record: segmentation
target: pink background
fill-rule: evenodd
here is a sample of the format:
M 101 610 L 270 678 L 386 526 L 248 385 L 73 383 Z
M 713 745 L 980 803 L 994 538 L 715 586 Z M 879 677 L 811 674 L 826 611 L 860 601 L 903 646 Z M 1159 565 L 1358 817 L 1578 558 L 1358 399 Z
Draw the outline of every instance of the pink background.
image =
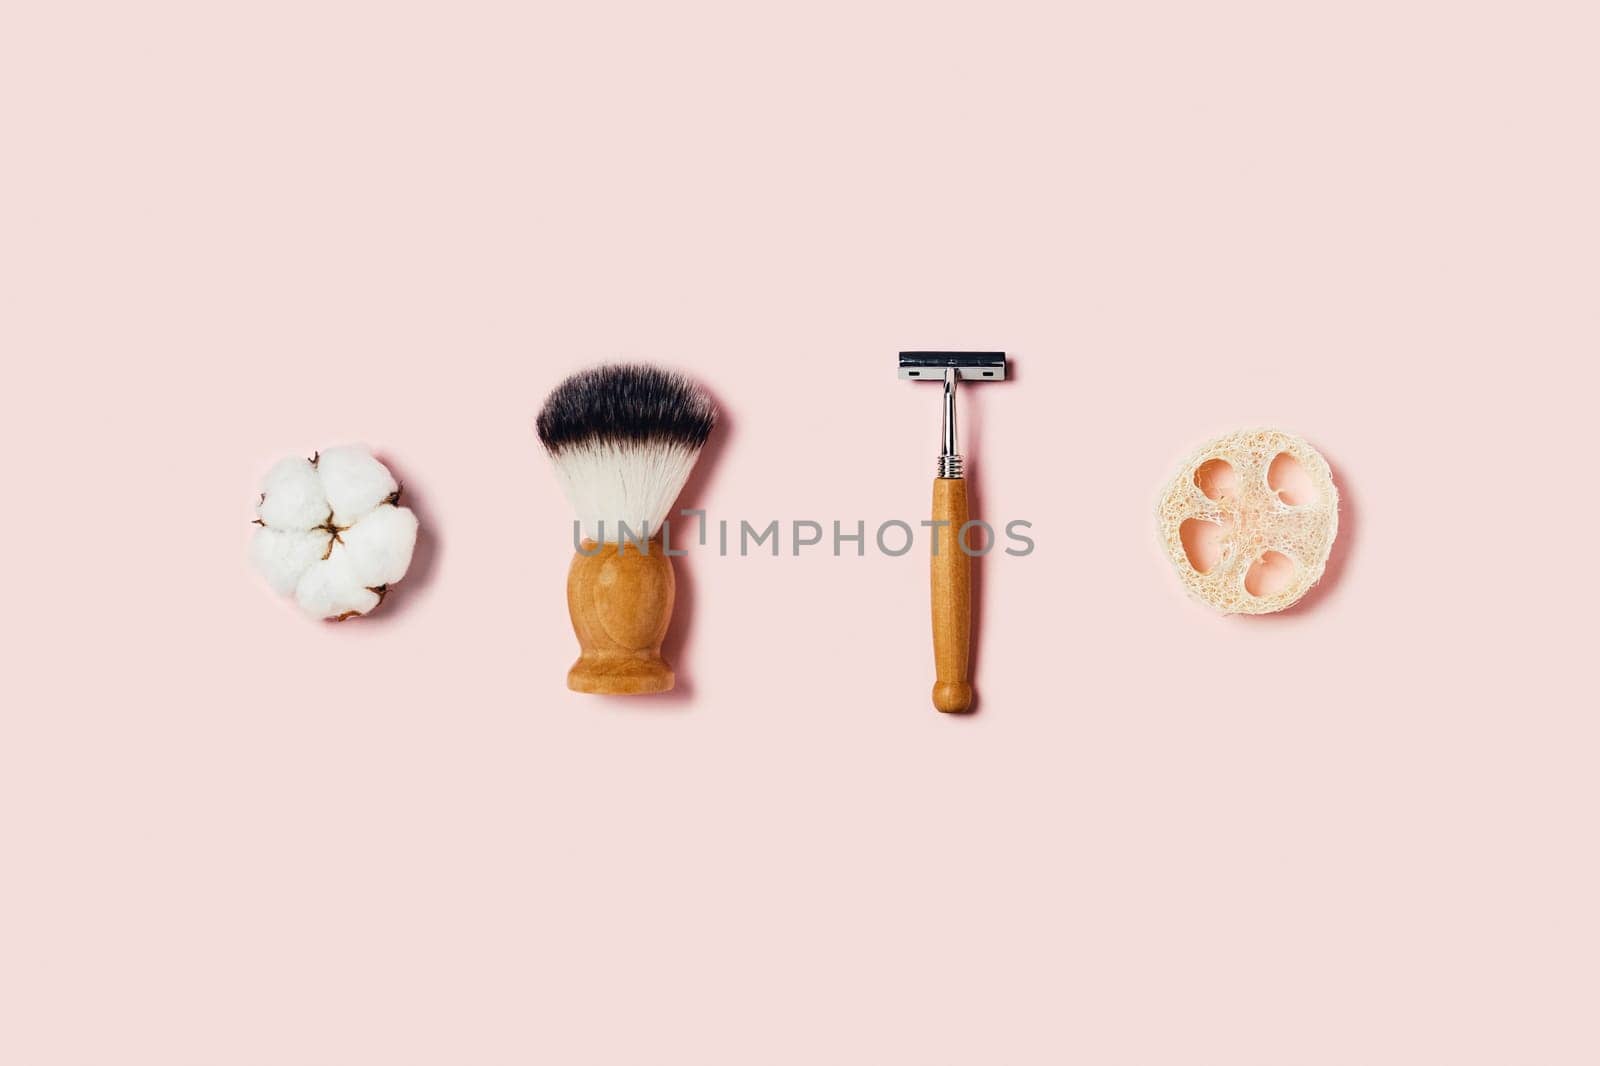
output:
M 1589 4 L 1347 4 L 692 4 L 20 3 L 0 17 L 0 253 L 9 578 L 0 772 L 0 1061 L 19 1064 L 578 1063 L 1591 1063 L 1600 1060 L 1594 682 L 1593 364 L 1597 354 L 1596 23 Z M 966 392 L 965 441 L 981 515 L 1032 520 L 1038 552 L 983 565 L 975 717 L 932 712 L 925 558 L 687 558 L 671 646 L 684 683 L 675 698 L 622 703 L 567 694 L 569 513 L 532 435 L 532 413 L 563 373 L 611 357 L 654 359 L 692 371 L 722 400 L 726 421 L 685 501 L 734 520 L 924 517 L 936 448 L 938 389 L 895 380 L 897 349 L 967 346 L 1011 352 L 1015 380 Z M 1346 499 L 1332 579 L 1287 617 L 1225 620 L 1186 600 L 1155 545 L 1152 505 L 1182 455 L 1213 434 L 1262 423 L 1303 434 L 1329 457 Z M 414 574 L 377 618 L 336 628 L 304 621 L 244 561 L 256 480 L 276 457 L 354 439 L 373 443 L 404 478 L 427 537 Z

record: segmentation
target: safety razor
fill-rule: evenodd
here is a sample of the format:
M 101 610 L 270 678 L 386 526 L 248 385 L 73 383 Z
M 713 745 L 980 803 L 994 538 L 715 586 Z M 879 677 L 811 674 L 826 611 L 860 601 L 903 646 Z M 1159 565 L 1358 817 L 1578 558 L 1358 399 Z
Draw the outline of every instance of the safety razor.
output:
M 941 439 L 932 503 L 931 607 L 936 679 L 931 698 L 936 709 L 948 713 L 966 712 L 972 706 L 973 690 L 968 678 L 971 644 L 971 559 L 966 531 L 970 520 L 963 458 L 958 445 L 956 395 L 958 382 L 991 382 L 1005 379 L 1007 364 L 1005 353 L 912 351 L 899 353 L 899 377 L 904 380 L 943 381 L 944 393 Z

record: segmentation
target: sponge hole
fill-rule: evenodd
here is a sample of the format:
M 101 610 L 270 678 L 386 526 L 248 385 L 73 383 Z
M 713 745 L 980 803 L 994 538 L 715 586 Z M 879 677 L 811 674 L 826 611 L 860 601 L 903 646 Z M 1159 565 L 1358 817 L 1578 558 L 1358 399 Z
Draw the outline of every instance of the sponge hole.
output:
M 1272 596 L 1287 589 L 1293 581 L 1295 568 L 1292 560 L 1281 552 L 1269 551 L 1261 555 L 1251 566 L 1245 575 L 1245 591 L 1252 596 L 1259 598 Z
M 1223 524 L 1205 519 L 1191 518 L 1181 522 L 1179 533 L 1184 552 L 1191 566 L 1199 573 L 1207 573 L 1215 567 L 1222 554 L 1222 540 L 1227 529 Z
M 1309 474 L 1295 457 L 1287 453 L 1279 453 L 1272 461 L 1268 469 L 1267 477 L 1268 485 L 1284 503 L 1294 506 L 1312 503 L 1318 499 L 1320 494 Z
M 1195 469 L 1194 482 L 1204 495 L 1214 500 L 1237 496 L 1238 477 L 1232 465 L 1220 458 L 1213 458 L 1202 463 Z

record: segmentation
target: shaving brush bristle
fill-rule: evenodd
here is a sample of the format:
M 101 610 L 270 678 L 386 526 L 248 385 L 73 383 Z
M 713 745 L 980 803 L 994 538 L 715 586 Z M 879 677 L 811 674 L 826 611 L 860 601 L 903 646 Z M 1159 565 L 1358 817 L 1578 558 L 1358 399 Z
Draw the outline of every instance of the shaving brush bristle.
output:
M 716 421 L 716 408 L 705 391 L 680 374 L 648 365 L 624 364 L 596 367 L 570 376 L 551 392 L 535 421 L 539 438 L 551 458 L 559 481 L 578 515 L 584 538 L 599 543 L 618 543 L 623 524 L 633 536 L 656 535 L 682 489 Z

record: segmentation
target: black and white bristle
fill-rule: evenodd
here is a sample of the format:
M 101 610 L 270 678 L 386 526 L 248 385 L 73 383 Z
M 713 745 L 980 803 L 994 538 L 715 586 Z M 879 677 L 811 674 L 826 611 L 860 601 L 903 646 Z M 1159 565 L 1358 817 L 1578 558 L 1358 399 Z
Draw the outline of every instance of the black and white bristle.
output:
M 648 365 L 620 364 L 587 369 L 570 376 L 552 391 L 536 419 L 537 433 L 579 518 L 584 538 L 602 543 L 620 541 L 623 523 L 634 537 L 659 532 L 715 424 L 716 408 L 706 392 L 681 374 Z

